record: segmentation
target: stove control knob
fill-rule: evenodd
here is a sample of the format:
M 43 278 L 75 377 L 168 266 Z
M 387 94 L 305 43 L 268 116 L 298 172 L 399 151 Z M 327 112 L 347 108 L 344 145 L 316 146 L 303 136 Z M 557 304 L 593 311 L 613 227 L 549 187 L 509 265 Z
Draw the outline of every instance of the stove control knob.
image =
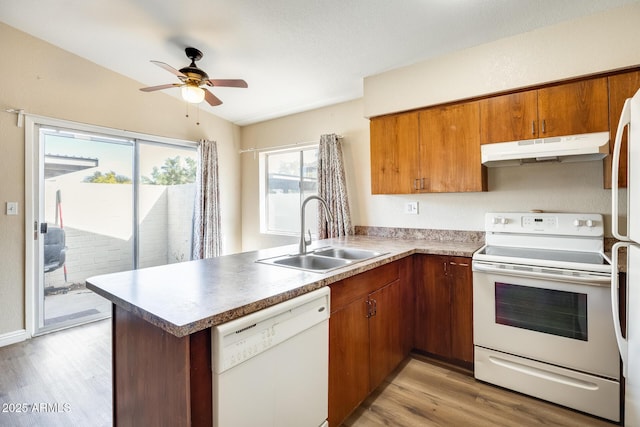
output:
M 590 228 L 593 227 L 594 227 L 595 224 L 594 221 L 589 219 L 590 220 L 586 220 L 586 226 Z
M 493 217 L 492 219 L 492 223 L 495 224 L 501 224 L 503 225 L 507 223 L 507 219 L 503 217 Z
M 583 225 L 583 220 L 577 219 L 576 219 L 573 221 L 573 225 L 577 227 L 579 227 Z

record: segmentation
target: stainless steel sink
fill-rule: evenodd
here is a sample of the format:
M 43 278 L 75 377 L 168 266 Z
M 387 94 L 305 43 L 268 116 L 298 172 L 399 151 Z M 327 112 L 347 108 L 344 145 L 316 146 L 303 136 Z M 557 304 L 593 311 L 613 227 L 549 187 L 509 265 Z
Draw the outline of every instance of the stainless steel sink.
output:
M 275 260 L 274 264 L 310 270 L 328 270 L 345 266 L 351 263 L 350 261 L 344 259 L 319 256 L 312 254 L 305 255 L 296 255 L 287 257 L 287 258 Z
M 342 247 L 326 247 L 303 255 L 299 254 L 286 255 L 277 257 L 257 260 L 256 262 L 266 264 L 279 266 L 320 273 L 325 273 L 332 270 L 382 255 L 384 253 L 373 251 Z
M 333 248 L 335 247 L 329 247 L 331 248 L 320 249 L 313 252 L 315 254 L 320 256 L 324 256 L 343 259 L 354 260 L 363 260 L 375 257 L 382 255 L 381 252 L 372 251 L 368 250 L 342 247 Z

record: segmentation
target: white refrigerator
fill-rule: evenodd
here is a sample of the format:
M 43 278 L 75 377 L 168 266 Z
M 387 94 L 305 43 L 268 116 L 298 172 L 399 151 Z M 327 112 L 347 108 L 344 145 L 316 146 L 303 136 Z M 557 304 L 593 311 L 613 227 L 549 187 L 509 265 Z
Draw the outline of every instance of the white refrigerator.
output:
M 626 382 L 625 407 L 625 426 L 640 427 L 640 89 L 636 94 L 625 102 L 618 126 L 613 153 L 612 182 L 612 235 L 620 241 L 614 245 L 612 257 L 614 271 L 611 291 L 615 331 L 623 365 L 623 372 Z M 626 212 L 619 212 L 618 201 L 618 174 L 622 133 L 626 126 L 628 133 L 628 180 Z M 618 263 L 619 253 L 622 248 L 627 249 L 627 288 L 626 311 L 626 337 L 622 336 L 619 318 L 618 289 Z M 619 224 L 620 216 L 627 225 Z

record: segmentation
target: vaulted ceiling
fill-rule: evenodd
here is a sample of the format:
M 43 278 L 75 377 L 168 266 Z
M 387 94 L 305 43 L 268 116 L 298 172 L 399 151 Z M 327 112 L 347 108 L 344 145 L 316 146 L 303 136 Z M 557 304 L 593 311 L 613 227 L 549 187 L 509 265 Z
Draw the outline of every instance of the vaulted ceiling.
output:
M 139 82 L 141 87 L 177 82 L 176 77 L 148 61 L 161 61 L 178 69 L 190 64 L 184 53 L 184 47 L 193 46 L 201 50 L 205 56 L 197 64 L 214 79 L 241 78 L 248 82 L 249 89 L 215 88 L 211 91 L 225 102 L 221 106 L 211 107 L 203 103 L 201 108 L 240 125 L 244 125 L 362 97 L 362 78 L 465 48 L 631 3 L 638 0 L 198 0 L 172 1 L 143 0 L 0 0 L 0 21 Z M 168 89 L 167 93 L 179 97 L 180 89 Z M 145 96 L 162 96 L 156 92 Z

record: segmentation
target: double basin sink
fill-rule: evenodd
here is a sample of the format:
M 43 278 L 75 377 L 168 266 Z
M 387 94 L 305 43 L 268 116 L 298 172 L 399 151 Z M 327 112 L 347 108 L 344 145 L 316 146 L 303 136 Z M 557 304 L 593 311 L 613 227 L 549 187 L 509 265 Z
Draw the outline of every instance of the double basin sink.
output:
M 354 248 L 342 247 L 323 247 L 315 250 L 306 254 L 294 254 L 258 260 L 256 262 L 273 265 L 320 273 L 325 273 L 329 271 L 350 265 L 357 262 L 361 262 L 384 254 L 380 252 Z

